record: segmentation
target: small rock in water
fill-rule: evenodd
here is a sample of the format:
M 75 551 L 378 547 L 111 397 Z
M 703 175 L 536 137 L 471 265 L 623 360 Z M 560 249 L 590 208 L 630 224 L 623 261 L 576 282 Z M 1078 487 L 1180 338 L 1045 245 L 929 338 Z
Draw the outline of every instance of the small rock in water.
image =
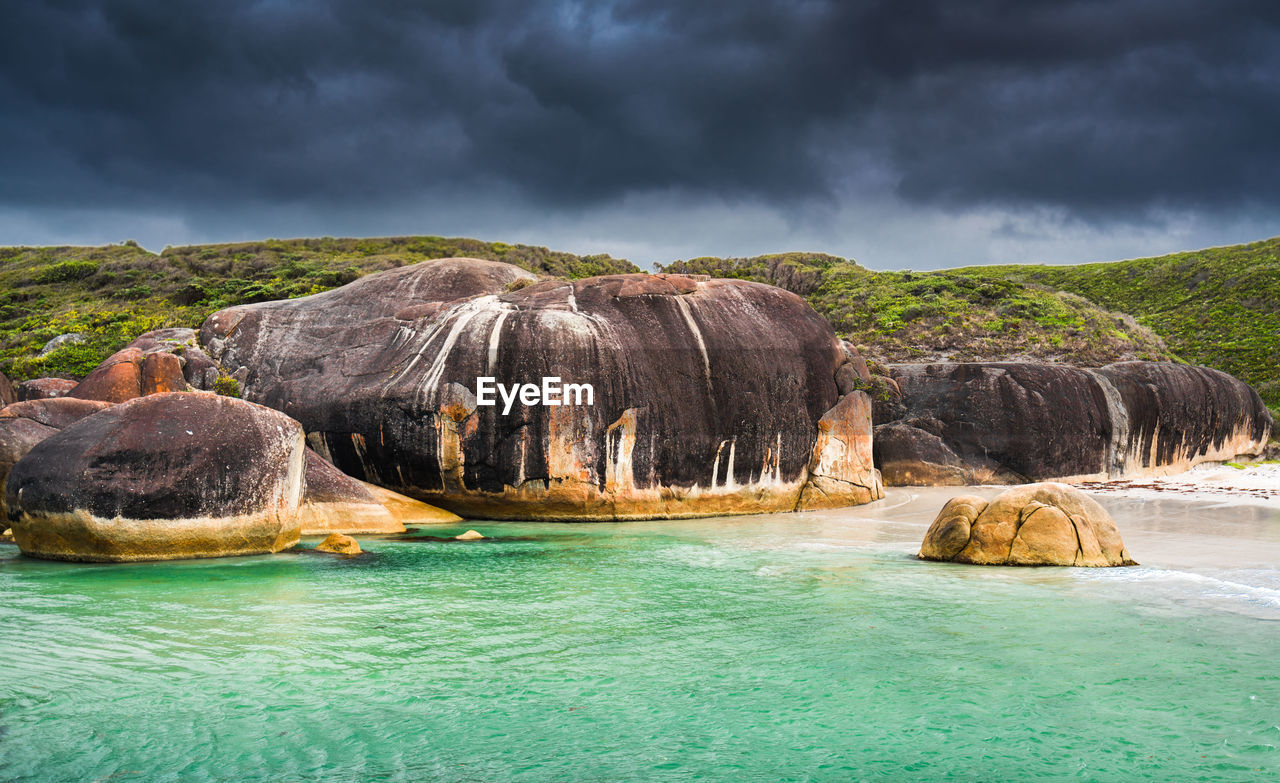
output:
M 480 540 L 486 537 L 474 530 L 469 530 L 455 537 L 456 540 L 466 541 L 475 540 Z
M 362 554 L 362 550 L 356 540 L 349 536 L 338 533 L 328 535 L 316 548 L 317 551 L 346 555 Z

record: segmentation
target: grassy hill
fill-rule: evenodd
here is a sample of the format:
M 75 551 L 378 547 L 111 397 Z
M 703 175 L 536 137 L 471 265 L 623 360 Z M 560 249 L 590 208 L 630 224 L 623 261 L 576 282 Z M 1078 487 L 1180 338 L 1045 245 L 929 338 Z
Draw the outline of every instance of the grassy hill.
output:
M 287 298 L 315 293 L 350 282 L 365 274 L 439 257 L 470 256 L 509 262 L 541 274 L 571 278 L 640 270 L 629 262 L 604 255 L 578 256 L 537 247 L 434 237 L 401 237 L 378 239 L 306 239 L 168 248 L 156 255 L 132 243 L 99 247 L 0 247 L 0 369 L 15 379 L 52 375 L 84 376 L 105 357 L 145 331 L 168 326 L 197 327 L 211 312 L 235 304 Z M 61 346 L 42 358 L 37 355 L 48 340 L 65 333 L 81 333 L 85 341 Z
M 1179 359 L 1217 367 L 1253 383 L 1272 408 L 1280 408 L 1280 246 L 1279 238 L 1253 244 L 1111 263 L 1070 266 L 995 266 L 924 272 L 874 272 L 845 259 L 823 254 L 792 253 L 746 258 L 700 258 L 668 264 L 663 270 L 756 280 L 778 285 L 806 297 L 839 333 L 882 362 L 1027 358 L 1095 366 L 1120 359 Z M 506 261 L 544 275 L 572 278 L 640 270 L 629 262 L 605 256 L 578 256 L 537 247 L 435 237 L 404 237 L 380 239 L 305 239 L 169 248 L 157 255 L 130 243 L 100 247 L 0 248 L 0 369 L 16 379 L 48 375 L 80 376 L 141 332 L 164 326 L 198 326 L 209 313 L 229 305 L 306 295 L 341 285 L 368 273 L 433 258 L 463 255 Z M 68 332 L 85 334 L 84 343 L 63 345 L 42 358 L 36 355 L 49 339 Z
M 702 258 L 668 264 L 665 269 L 772 282 L 804 296 L 845 336 L 879 361 L 917 361 L 933 359 L 984 360 L 1021 357 L 1093 365 L 1129 358 L 1171 358 L 1218 368 L 1251 383 L 1273 410 L 1280 409 L 1280 237 L 1255 243 L 1116 262 L 1065 266 L 1027 265 L 983 266 L 927 272 L 874 272 L 834 256 L 794 253 L 741 259 Z
M 977 270 L 922 272 L 874 272 L 842 258 L 818 254 L 791 253 L 751 258 L 700 258 L 667 264 L 665 271 L 707 274 L 769 282 L 804 296 L 831 322 L 837 333 L 859 346 L 869 358 L 883 363 L 937 360 L 992 360 L 1022 358 L 1046 361 L 1062 361 L 1095 366 L 1122 359 L 1163 359 L 1172 356 L 1158 336 L 1123 313 L 1109 311 L 1077 295 L 1050 290 L 1039 284 L 1018 282 Z
M 1127 261 L 1069 266 L 1010 266 L 977 268 L 957 271 L 1044 285 L 1081 295 L 1105 307 L 1129 313 L 1164 339 L 1172 351 L 1183 359 L 1221 369 L 1253 384 L 1272 409 L 1280 408 L 1280 237 L 1259 242 Z

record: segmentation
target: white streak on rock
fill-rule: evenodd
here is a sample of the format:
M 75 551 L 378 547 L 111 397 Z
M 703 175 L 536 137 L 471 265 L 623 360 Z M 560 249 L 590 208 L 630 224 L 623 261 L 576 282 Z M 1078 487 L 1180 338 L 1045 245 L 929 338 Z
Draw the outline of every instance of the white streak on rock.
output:
M 684 319 L 695 339 L 699 347 L 704 365 L 705 375 L 708 391 L 712 392 L 712 379 L 708 353 L 705 342 L 700 330 L 695 321 L 686 296 L 673 297 L 678 306 Z

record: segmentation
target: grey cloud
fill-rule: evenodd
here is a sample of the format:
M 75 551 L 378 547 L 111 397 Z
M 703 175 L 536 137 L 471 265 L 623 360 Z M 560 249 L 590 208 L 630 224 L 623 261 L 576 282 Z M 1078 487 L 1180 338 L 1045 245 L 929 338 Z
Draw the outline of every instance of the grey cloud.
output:
M 358 216 L 441 200 L 470 203 L 477 212 L 517 204 L 523 215 L 564 216 L 624 203 L 629 196 L 675 193 L 683 200 L 749 204 L 786 215 L 840 214 L 851 200 L 884 196 L 905 210 L 1052 209 L 1099 226 L 1171 210 L 1272 212 L 1279 205 L 1280 7 L 1270 2 L 1162 0 L 1043 2 L 810 2 L 624 0 L 608 4 L 502 0 L 422 3 L 388 0 L 310 2 L 65 0 L 8 7 L 0 39 L 0 207 L 37 211 L 109 209 L 180 213 L 193 224 L 227 225 L 266 209 Z

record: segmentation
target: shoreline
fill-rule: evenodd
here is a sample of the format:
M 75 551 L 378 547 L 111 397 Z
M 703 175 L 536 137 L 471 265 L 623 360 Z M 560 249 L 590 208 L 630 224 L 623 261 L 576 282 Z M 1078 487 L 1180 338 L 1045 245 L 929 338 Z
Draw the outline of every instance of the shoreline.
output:
M 1069 482 L 1086 493 L 1107 497 L 1126 497 L 1138 499 L 1160 499 L 1175 495 L 1183 499 L 1218 504 L 1239 504 L 1258 505 L 1270 508 L 1280 508 L 1280 462 L 1265 462 L 1250 464 L 1228 463 L 1200 465 L 1181 473 L 1158 477 L 1129 479 L 1101 482 Z

